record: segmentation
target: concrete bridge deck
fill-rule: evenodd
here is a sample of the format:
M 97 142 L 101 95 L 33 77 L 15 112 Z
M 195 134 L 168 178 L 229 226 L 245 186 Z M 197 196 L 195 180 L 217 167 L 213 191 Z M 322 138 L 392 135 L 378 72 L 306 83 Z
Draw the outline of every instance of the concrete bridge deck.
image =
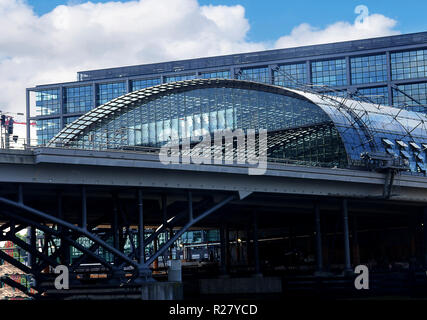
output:
M 0 180 L 5 183 L 24 183 L 78 185 L 111 186 L 207 190 L 218 191 L 237 191 L 243 195 L 255 192 L 262 193 L 303 195 L 312 196 L 345 197 L 367 199 L 381 199 L 387 175 L 377 172 L 334 168 L 312 167 L 289 164 L 268 163 L 266 174 L 260 176 L 248 175 L 248 165 L 215 165 L 173 164 L 165 165 L 160 162 L 158 155 L 124 151 L 93 151 L 47 148 L 39 148 L 29 151 L 0 151 Z M 402 173 L 396 179 L 391 200 L 416 202 L 427 203 L 427 177 Z

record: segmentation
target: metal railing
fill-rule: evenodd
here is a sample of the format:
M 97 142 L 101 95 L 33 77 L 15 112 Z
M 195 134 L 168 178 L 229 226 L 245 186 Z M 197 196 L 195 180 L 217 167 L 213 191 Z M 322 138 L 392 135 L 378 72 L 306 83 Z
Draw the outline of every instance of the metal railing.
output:
M 160 147 L 137 146 L 122 146 L 115 148 L 103 148 L 101 145 L 96 148 L 90 148 L 68 144 L 55 143 L 55 145 L 49 144 L 34 146 L 30 146 L 25 149 L 30 150 L 34 150 L 40 148 L 64 150 L 89 151 L 95 151 L 117 153 L 123 153 L 123 152 L 136 154 L 155 155 L 160 155 L 161 149 Z M 347 163 L 340 163 L 339 161 L 325 162 L 319 161 L 272 157 L 266 156 L 267 163 L 307 167 L 316 167 L 350 169 L 356 169 L 367 170 L 368 168 L 365 160 L 351 160 Z M 180 149 L 176 149 L 172 155 L 177 157 L 188 156 L 191 154 L 191 149 L 184 152 Z M 234 157 L 233 158 L 233 165 L 237 165 L 236 150 L 233 150 Z M 222 160 L 222 165 L 227 164 L 226 161 L 232 160 L 227 158 L 227 160 L 223 153 Z M 209 157 L 203 157 L 202 155 L 198 155 L 198 159 L 215 159 L 211 156 Z M 212 155 L 215 150 L 213 145 L 212 150 Z
M 15 147 L 9 149 L 12 150 L 27 150 L 31 151 L 40 148 L 69 150 L 86 151 L 100 151 L 116 153 L 129 153 L 151 155 L 160 155 L 161 147 L 139 146 L 122 146 L 115 148 L 105 148 L 99 144 L 97 148 L 88 148 L 88 147 L 66 144 L 57 143 L 53 146 L 52 144 L 43 144 L 37 145 L 37 140 L 33 140 L 30 145 L 26 145 L 26 139 L 21 138 Z M 326 162 L 283 158 L 269 157 L 268 155 L 266 159 L 268 164 L 282 165 L 304 167 L 315 167 L 339 169 L 346 169 L 366 171 L 375 171 L 372 162 L 365 159 L 356 160 L 350 159 L 345 163 L 336 161 L 330 162 Z M 404 169 L 400 174 L 425 177 L 427 174 L 422 172 L 415 172 Z M 182 153 L 181 150 L 173 156 L 188 156 L 188 154 Z M 223 165 L 226 164 L 224 160 L 231 160 L 223 158 Z M 238 161 L 234 161 L 232 165 L 236 165 Z M 400 167 L 403 163 L 398 163 Z

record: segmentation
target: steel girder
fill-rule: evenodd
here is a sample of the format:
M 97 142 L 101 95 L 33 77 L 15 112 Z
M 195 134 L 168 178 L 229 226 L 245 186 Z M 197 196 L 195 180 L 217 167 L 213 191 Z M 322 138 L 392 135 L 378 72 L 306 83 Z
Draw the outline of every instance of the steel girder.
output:
M 33 256 L 34 264 L 27 265 L 10 256 L 4 252 L 0 250 L 0 258 L 14 266 L 24 273 L 33 276 L 35 284 L 32 288 L 37 291 L 33 298 L 40 298 L 46 289 L 46 283 L 52 283 L 53 275 L 45 271 L 49 267 L 53 268 L 64 263 L 69 269 L 71 281 L 77 281 L 78 268 L 82 266 L 87 260 L 91 259 L 104 266 L 110 279 L 119 285 L 127 283 L 140 283 L 146 281 L 152 281 L 150 265 L 161 255 L 185 232 L 194 225 L 223 206 L 238 198 L 235 194 L 223 197 L 217 204 L 203 199 L 193 207 L 192 197 L 188 197 L 188 209 L 181 212 L 172 219 L 162 225 L 156 232 L 143 242 L 143 249 L 133 243 L 131 230 L 125 210 L 118 206 L 122 219 L 121 231 L 125 228 L 127 236 L 131 242 L 132 249 L 129 256 L 116 247 L 106 243 L 112 232 L 116 232 L 119 230 L 112 230 L 100 236 L 96 234 L 95 228 L 82 228 L 61 219 L 28 206 L 20 202 L 16 202 L 6 198 L 0 197 L 1 208 L 0 215 L 6 218 L 8 222 L 0 227 L 0 241 L 10 241 Z M 173 236 L 148 258 L 138 262 L 138 257 L 152 241 L 156 240 L 161 233 L 168 229 L 176 229 L 178 225 L 184 225 Z M 41 231 L 44 235 L 42 250 L 34 243 L 29 244 L 15 234 L 29 227 Z M 73 247 L 83 254 L 72 262 L 65 259 L 63 253 Z M 98 253 L 100 248 L 114 256 L 113 262 L 108 261 Z M 83 237 L 89 239 L 92 243 L 90 247 L 84 246 L 77 240 Z M 24 286 L 17 284 L 15 288 L 25 290 Z M 24 292 L 29 295 L 29 289 Z M 4 283 L 14 280 L 8 279 Z

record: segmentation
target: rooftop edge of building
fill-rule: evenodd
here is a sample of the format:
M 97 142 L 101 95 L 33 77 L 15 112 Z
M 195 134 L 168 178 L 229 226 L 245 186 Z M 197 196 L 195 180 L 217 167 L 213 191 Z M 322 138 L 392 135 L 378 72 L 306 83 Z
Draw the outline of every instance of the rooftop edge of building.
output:
M 168 73 L 190 71 L 213 68 L 224 67 L 235 65 L 247 65 L 283 59 L 293 59 L 351 52 L 355 51 L 414 45 L 427 44 L 427 32 L 413 33 L 346 41 L 287 48 L 279 49 L 273 49 L 262 51 L 241 53 L 208 57 L 204 57 L 138 65 L 81 71 L 77 72 L 79 81 L 96 80 L 144 75 Z

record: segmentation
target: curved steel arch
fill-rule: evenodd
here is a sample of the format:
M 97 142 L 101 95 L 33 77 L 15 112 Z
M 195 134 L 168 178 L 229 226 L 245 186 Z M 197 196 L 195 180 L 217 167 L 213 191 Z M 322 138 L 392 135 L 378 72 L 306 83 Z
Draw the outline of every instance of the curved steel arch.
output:
M 56 135 L 47 145 L 51 147 L 68 145 L 81 134 L 91 129 L 93 125 L 111 115 L 128 108 L 136 107 L 142 104 L 170 94 L 189 91 L 198 89 L 223 87 L 262 91 L 283 95 L 311 103 L 319 108 L 326 115 L 337 130 L 346 152 L 348 160 L 360 160 L 360 155 L 365 152 L 376 152 L 382 146 L 381 137 L 383 133 L 407 138 L 410 132 L 409 139 L 422 143 L 427 143 L 427 129 L 423 123 L 427 123 L 427 117 L 416 113 L 391 107 L 382 106 L 380 107 L 370 103 L 347 99 L 319 94 L 311 92 L 301 91 L 263 83 L 232 79 L 195 79 L 163 84 L 135 91 L 114 99 L 90 111 L 73 122 Z M 383 127 L 379 128 L 376 124 L 378 117 L 382 118 Z M 422 132 L 414 135 L 412 130 L 422 128 Z M 387 122 L 392 122 L 392 127 L 389 131 L 386 127 Z M 412 126 L 407 128 L 404 124 L 412 122 Z
M 57 143 L 66 144 L 71 141 L 87 129 L 93 124 L 107 116 L 113 113 L 160 97 L 166 94 L 204 88 L 215 87 L 222 87 L 257 90 L 280 94 L 292 97 L 318 105 L 312 99 L 303 92 L 288 89 L 278 86 L 255 82 L 242 80 L 228 79 L 195 79 L 163 84 L 135 91 L 114 99 L 90 111 L 73 122 L 61 131 L 49 142 L 49 146 L 53 146 Z M 324 110 L 326 115 L 330 115 Z

